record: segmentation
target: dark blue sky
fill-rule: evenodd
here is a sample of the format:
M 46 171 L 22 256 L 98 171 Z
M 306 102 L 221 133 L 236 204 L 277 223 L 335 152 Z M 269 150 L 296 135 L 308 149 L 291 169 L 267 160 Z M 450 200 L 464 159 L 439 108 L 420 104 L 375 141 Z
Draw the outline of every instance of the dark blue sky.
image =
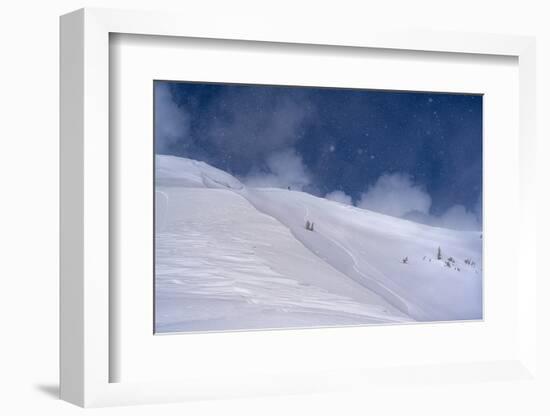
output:
M 283 174 L 273 163 L 273 155 L 282 152 L 293 153 L 303 165 L 297 170 L 308 175 L 302 189 L 322 196 L 337 189 L 352 197 L 354 203 L 383 175 L 404 174 L 409 176 L 413 185 L 424 189 L 431 198 L 429 215 L 441 215 L 454 205 L 462 205 L 469 211 L 479 210 L 482 181 L 482 95 L 398 92 L 351 89 L 257 86 L 155 81 L 155 144 L 157 153 L 177 155 L 202 160 L 240 177 L 263 174 Z

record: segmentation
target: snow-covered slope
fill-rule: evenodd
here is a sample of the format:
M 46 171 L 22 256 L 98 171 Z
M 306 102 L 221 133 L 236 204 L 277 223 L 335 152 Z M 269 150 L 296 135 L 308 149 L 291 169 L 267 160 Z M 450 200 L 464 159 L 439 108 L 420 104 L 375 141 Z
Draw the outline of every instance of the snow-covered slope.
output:
M 245 195 L 254 206 L 277 219 L 288 227 L 299 241 L 339 271 L 380 295 L 399 310 L 416 320 L 447 320 L 480 319 L 482 311 L 482 278 L 480 270 L 482 241 L 478 232 L 463 232 L 433 227 L 396 218 L 316 197 L 306 193 L 275 189 L 245 189 Z M 315 224 L 313 232 L 306 230 L 304 224 L 308 220 Z M 437 261 L 437 247 L 441 247 L 442 259 Z M 449 256 L 455 260 L 447 263 Z M 476 264 L 467 265 L 465 260 Z
M 156 156 L 155 171 L 155 181 L 156 185 L 163 185 L 196 188 L 242 189 L 243 185 L 233 176 L 219 169 L 200 161 L 172 156 L 164 155 L 162 156 Z
M 197 330 L 217 330 L 404 322 L 410 320 L 434 320 L 473 319 L 481 317 L 481 241 L 478 233 L 465 233 L 426 226 L 343 205 L 304 193 L 277 189 L 247 189 L 235 177 L 202 162 L 168 156 L 156 156 L 156 330 L 162 332 Z M 451 256 L 456 260 L 447 264 L 435 258 L 438 245 L 446 258 Z M 314 232 L 305 229 L 306 219 L 315 222 Z M 463 264 L 466 259 L 474 261 L 476 266 Z

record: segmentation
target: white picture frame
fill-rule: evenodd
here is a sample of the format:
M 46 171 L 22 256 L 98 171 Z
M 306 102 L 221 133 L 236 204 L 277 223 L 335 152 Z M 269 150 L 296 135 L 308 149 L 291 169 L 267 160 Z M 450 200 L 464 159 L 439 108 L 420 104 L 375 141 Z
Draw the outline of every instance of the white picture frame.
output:
M 535 289 L 536 285 L 534 196 L 535 154 L 535 43 L 533 38 L 502 35 L 414 32 L 386 32 L 374 29 L 332 33 L 314 26 L 306 32 L 297 27 L 284 27 L 256 22 L 237 28 L 222 20 L 206 27 L 200 19 L 175 14 L 95 9 L 83 9 L 61 17 L 61 368 L 61 398 L 81 406 L 99 406 L 187 400 L 197 398 L 231 397 L 264 394 L 315 392 L 344 388 L 351 383 L 382 383 L 440 378 L 475 382 L 485 378 L 523 379 L 535 375 L 536 319 Z M 112 223 L 110 202 L 113 198 L 110 173 L 116 171 L 109 147 L 110 128 L 109 119 L 110 80 L 109 69 L 110 34 L 162 36 L 309 45 L 436 52 L 447 54 L 499 55 L 517 58 L 519 69 L 519 178 L 517 229 L 517 268 L 513 272 L 518 283 L 516 349 L 506 357 L 474 362 L 426 364 L 419 360 L 414 367 L 353 369 L 344 366 L 330 370 L 330 377 L 320 377 L 316 372 L 296 374 L 283 368 L 280 373 L 244 380 L 229 371 L 204 377 L 197 368 L 182 379 L 133 382 L 113 381 L 111 369 L 120 358 L 112 347 L 113 329 L 110 316 L 116 308 L 110 276 L 115 261 L 109 251 Z M 325 338 L 335 335 L 331 332 L 325 332 Z M 301 337 L 316 337 L 312 332 Z

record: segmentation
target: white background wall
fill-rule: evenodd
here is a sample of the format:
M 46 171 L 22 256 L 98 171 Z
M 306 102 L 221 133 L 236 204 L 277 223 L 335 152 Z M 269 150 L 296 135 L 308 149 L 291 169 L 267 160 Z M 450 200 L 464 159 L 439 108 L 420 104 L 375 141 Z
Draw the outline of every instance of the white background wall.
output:
M 76 1 L 62 0 L 12 0 L 3 2 L 0 11 L 0 84 L 0 182 L 2 199 L 0 205 L 0 413 L 6 415 L 29 414 L 77 414 L 81 409 L 57 400 L 58 334 L 58 71 L 58 16 L 83 6 L 177 10 L 197 14 L 220 13 L 231 19 L 243 15 L 268 17 L 285 24 L 301 24 L 306 32 L 310 20 L 324 21 L 328 30 L 337 30 L 340 25 L 366 26 L 375 21 L 391 25 L 449 30 L 536 35 L 538 39 L 539 167 L 540 213 L 549 212 L 550 177 L 547 159 L 550 155 L 548 116 L 550 112 L 550 12 L 545 9 L 545 1 L 466 0 L 456 1 L 431 0 L 339 1 L 233 1 L 101 0 Z M 349 393 L 223 401 L 94 410 L 97 414 L 190 414 L 197 415 L 248 414 L 276 415 L 335 414 L 436 414 L 455 415 L 472 414 L 527 415 L 550 414 L 548 395 L 550 385 L 526 382 L 520 385 L 503 383 L 476 385 L 405 386 L 382 389 L 373 394 L 368 391 Z M 539 323 L 541 344 L 541 367 L 545 378 L 549 373 L 548 360 L 543 350 L 550 351 L 548 328 L 550 284 L 544 280 L 539 287 L 540 311 L 546 318 Z M 543 247 L 548 248 L 549 221 L 542 217 L 539 224 L 540 276 L 550 276 Z

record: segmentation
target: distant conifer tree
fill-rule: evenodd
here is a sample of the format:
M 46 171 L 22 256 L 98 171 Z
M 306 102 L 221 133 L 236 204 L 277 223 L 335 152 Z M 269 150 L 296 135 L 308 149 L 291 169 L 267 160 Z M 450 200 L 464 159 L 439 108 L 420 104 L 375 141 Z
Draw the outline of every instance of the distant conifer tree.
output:
M 440 260 L 442 259 L 442 254 L 441 249 L 442 248 L 438 247 L 437 255 L 437 259 Z

